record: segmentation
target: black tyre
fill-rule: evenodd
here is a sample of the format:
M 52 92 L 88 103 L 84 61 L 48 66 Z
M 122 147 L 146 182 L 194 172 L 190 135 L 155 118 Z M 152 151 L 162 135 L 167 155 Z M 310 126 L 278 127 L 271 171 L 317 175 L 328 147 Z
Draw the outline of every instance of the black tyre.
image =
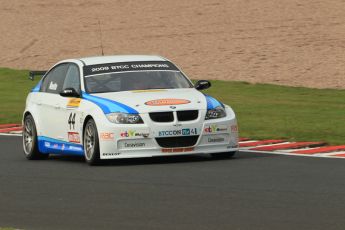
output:
M 222 153 L 212 153 L 211 156 L 215 158 L 223 159 L 227 158 L 231 158 L 237 153 L 235 152 L 224 152 Z
M 39 153 L 37 137 L 37 132 L 34 120 L 32 116 L 31 115 L 27 115 L 24 119 L 23 132 L 23 136 L 22 134 L 23 140 L 23 147 L 24 153 L 27 159 L 32 160 L 45 159 L 49 157 L 49 154 L 42 154 L 40 151 Z
M 100 157 L 99 144 L 98 133 L 96 125 L 93 119 L 89 119 L 84 129 L 83 140 L 84 149 L 84 153 L 86 161 L 89 165 L 96 165 L 100 164 Z

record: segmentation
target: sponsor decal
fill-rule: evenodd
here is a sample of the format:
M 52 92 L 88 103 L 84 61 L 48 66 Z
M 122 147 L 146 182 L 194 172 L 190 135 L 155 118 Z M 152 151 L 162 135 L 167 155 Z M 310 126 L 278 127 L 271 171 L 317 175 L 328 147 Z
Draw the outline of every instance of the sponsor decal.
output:
M 81 100 L 80 98 L 70 98 L 68 101 L 67 106 L 68 108 L 72 108 L 79 107 Z
M 106 73 L 122 72 L 131 71 L 139 71 L 160 70 L 168 70 L 179 71 L 176 66 L 175 67 L 172 63 L 165 61 L 141 61 L 139 62 L 127 62 L 113 63 L 109 63 L 93 65 L 88 65 L 83 67 L 84 76 Z
M 57 89 L 58 85 L 58 84 L 53 82 L 52 80 L 49 85 L 49 89 L 52 90 L 56 91 L 55 90 Z
M 235 144 L 227 146 L 227 149 L 238 148 L 239 146 Z
M 194 150 L 194 147 L 188 147 L 184 148 L 163 148 L 162 147 L 161 152 L 165 153 L 169 153 L 184 152 L 190 152 Z
M 223 142 L 226 140 L 222 137 L 213 137 L 215 138 L 209 137 L 208 140 L 209 143 L 214 143 Z
M 160 136 L 181 136 L 181 135 L 183 136 L 196 135 L 198 134 L 197 129 L 197 128 L 188 129 L 190 128 L 186 129 L 173 130 L 163 131 L 159 131 L 158 134 Z
M 204 129 L 205 132 L 208 133 L 221 132 L 226 131 L 229 129 L 225 126 L 211 125 L 210 126 L 206 126 Z
M 104 132 L 100 133 L 100 139 L 106 141 L 110 140 L 114 140 L 114 133 L 108 132 Z
M 122 153 L 104 153 L 101 155 L 106 156 L 117 156 L 121 154 Z
M 231 132 L 238 132 L 238 126 L 236 125 L 232 125 L 231 128 Z
M 124 145 L 126 148 L 134 148 L 141 147 L 145 147 L 146 144 L 142 142 L 129 143 L 125 142 Z
M 120 135 L 122 137 L 140 137 L 138 136 L 147 137 L 149 136 L 149 133 L 142 132 L 140 133 L 133 130 L 129 130 L 127 131 L 121 132 Z
M 83 148 L 81 145 L 55 139 L 50 138 L 43 136 L 38 136 L 38 146 L 40 151 L 44 153 L 58 153 L 71 154 L 84 155 Z
M 145 102 L 146 105 L 151 106 L 159 106 L 172 105 L 176 105 L 187 104 L 191 102 L 189 100 L 181 99 L 168 98 L 166 99 L 161 99 L 153 100 Z
M 68 132 L 68 141 L 74 143 L 80 143 L 80 137 L 79 133 L 75 132 Z

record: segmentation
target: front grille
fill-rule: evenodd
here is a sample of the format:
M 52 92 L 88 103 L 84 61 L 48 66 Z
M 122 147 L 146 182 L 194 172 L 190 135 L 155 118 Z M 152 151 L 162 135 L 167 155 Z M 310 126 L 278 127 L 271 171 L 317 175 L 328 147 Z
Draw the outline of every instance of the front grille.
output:
M 197 141 L 199 136 L 197 135 L 193 136 L 189 136 L 175 137 L 164 137 L 156 138 L 156 140 L 160 147 L 167 148 L 184 147 L 190 147 L 195 145 Z
M 151 112 L 153 113 L 149 113 L 150 118 L 154 121 L 157 122 L 172 122 L 174 119 L 173 113 L 171 112 Z
M 177 117 L 179 121 L 189 121 L 194 120 L 198 118 L 198 110 L 189 110 L 185 111 L 177 111 Z

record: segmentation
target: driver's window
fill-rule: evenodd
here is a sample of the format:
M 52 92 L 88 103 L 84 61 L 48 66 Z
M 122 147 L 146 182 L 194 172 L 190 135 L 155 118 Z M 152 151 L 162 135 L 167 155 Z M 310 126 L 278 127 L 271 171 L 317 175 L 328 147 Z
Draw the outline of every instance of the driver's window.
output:
M 63 89 L 70 88 L 74 88 L 79 94 L 80 92 L 80 82 L 79 69 L 77 65 L 75 64 L 70 64 L 67 71 L 65 80 L 63 85 Z
M 45 77 L 42 83 L 41 90 L 39 91 L 48 93 L 59 94 L 62 90 L 64 81 L 66 76 L 66 72 L 68 67 L 68 64 L 64 64 L 61 64 L 53 68 Z

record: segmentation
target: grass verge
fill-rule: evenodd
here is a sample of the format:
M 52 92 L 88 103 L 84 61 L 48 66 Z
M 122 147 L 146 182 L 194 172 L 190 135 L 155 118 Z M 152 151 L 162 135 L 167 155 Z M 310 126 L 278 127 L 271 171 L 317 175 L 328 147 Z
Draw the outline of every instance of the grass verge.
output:
M 325 141 L 331 144 L 345 144 L 345 90 L 323 89 L 314 89 L 294 87 L 279 86 L 266 84 L 251 84 L 240 82 L 212 81 L 212 87 L 204 92 L 211 95 L 232 107 L 237 114 L 241 136 L 259 139 L 274 138 L 283 138 L 292 141 Z M 21 121 L 22 113 L 24 108 L 26 95 L 36 85 L 38 78 L 34 81 L 28 80 L 28 71 L 22 70 L 13 70 L 5 68 L 0 68 L 0 101 L 1 105 L 0 114 L 0 123 L 17 123 Z
M 36 78 L 34 82 L 28 79 L 28 75 L 29 71 L 21 70 L 14 70 L 6 68 L 0 68 L 0 124 L 7 123 L 20 123 L 25 105 L 26 96 L 37 83 L 39 81 L 39 77 Z
M 345 144 L 345 90 L 323 89 L 315 89 L 295 87 L 291 87 L 263 84 L 253 84 L 238 82 L 212 81 L 213 85 L 207 92 L 207 93 L 232 106 L 237 115 L 238 119 L 240 134 L 243 137 L 248 137 L 260 139 L 273 138 L 283 138 L 292 141 L 325 141 L 331 144 Z

